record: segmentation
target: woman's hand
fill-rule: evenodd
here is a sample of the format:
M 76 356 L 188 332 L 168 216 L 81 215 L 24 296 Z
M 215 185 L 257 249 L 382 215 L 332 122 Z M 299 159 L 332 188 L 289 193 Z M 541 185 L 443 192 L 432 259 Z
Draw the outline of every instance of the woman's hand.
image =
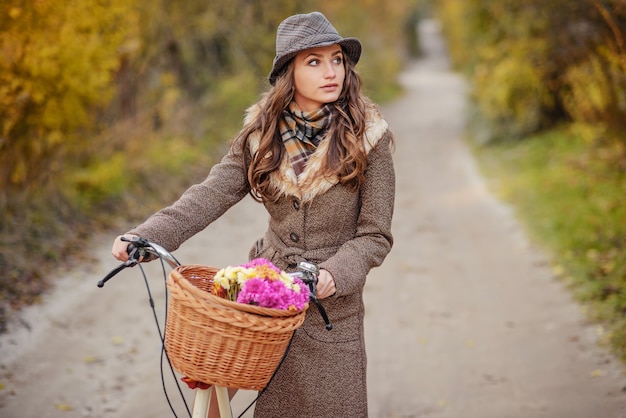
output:
M 326 270 L 321 269 L 318 278 L 317 288 L 316 286 L 318 300 L 319 299 L 323 299 L 333 295 L 336 293 L 336 289 L 335 282 L 331 274 Z
M 118 260 L 123 262 L 127 261 L 129 256 L 127 250 L 129 243 L 124 241 L 123 242 L 121 237 L 132 238 L 137 236 L 130 234 L 124 234 L 126 235 L 121 235 L 116 238 L 113 245 L 112 250 L 112 255 Z

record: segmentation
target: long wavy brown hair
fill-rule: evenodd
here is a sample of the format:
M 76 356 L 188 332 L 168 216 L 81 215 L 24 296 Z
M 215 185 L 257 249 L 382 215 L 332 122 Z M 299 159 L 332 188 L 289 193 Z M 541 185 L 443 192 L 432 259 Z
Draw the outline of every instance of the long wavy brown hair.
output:
M 294 98 L 294 67 L 292 59 L 276 80 L 274 86 L 264 93 L 259 103 L 261 107 L 255 118 L 247 122 L 239 133 L 234 139 L 233 146 L 240 146 L 243 155 L 252 197 L 256 200 L 276 201 L 280 196 L 279 191 L 271 187 L 269 179 L 272 172 L 278 170 L 285 152 L 279 129 L 279 122 L 284 111 Z M 329 150 L 323 162 L 321 175 L 326 176 L 336 175 L 341 183 L 348 186 L 352 190 L 358 190 L 365 178 L 364 173 L 367 161 L 367 155 L 365 150 L 366 108 L 370 100 L 362 94 L 362 80 L 350 60 L 344 59 L 346 72 L 343 89 L 338 99 L 333 104 L 335 112 L 330 125 L 328 135 L 330 142 Z M 258 149 L 253 155 L 249 150 L 247 139 L 253 133 L 257 133 L 261 136 Z

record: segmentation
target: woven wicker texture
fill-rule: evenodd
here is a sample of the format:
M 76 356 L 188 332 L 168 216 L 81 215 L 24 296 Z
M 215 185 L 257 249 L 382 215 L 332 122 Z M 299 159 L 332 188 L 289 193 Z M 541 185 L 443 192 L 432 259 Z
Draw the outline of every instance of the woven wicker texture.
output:
M 165 343 L 168 356 L 175 370 L 195 381 L 233 388 L 259 390 L 266 386 L 284 354 L 293 333 L 304 321 L 305 311 L 295 312 L 260 307 L 232 302 L 207 292 L 218 269 L 201 265 L 183 265 L 172 271 L 167 280 L 169 295 L 167 313 Z

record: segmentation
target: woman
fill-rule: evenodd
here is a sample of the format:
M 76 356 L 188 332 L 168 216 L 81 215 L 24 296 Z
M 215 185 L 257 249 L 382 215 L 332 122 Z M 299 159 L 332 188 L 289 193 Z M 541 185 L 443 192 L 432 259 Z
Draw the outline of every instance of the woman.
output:
M 357 38 L 342 38 L 321 12 L 290 16 L 277 29 L 276 54 L 269 77 L 271 87 L 258 102 L 248 110 L 242 130 L 234 139 L 229 152 L 210 172 L 205 181 L 188 189 L 177 202 L 153 215 L 143 224 L 128 232 L 158 243 L 171 251 L 213 222 L 248 193 L 264 205 L 270 216 L 267 232 L 252 247 L 249 258 L 267 258 L 280 268 L 292 272 L 302 259 L 319 265 L 320 271 L 317 297 L 322 300 L 334 328 L 329 332 L 315 309 L 309 311 L 302 327 L 296 331 L 289 354 L 269 386 L 255 406 L 255 417 L 367 417 L 366 358 L 363 330 L 364 309 L 362 295 L 367 273 L 382 263 L 392 246 L 391 224 L 395 189 L 395 177 L 391 153 L 392 135 L 376 106 L 361 94 L 361 80 L 354 68 L 360 57 L 361 45 Z M 124 262 L 127 258 L 126 244 L 118 236 L 113 246 L 113 255 Z

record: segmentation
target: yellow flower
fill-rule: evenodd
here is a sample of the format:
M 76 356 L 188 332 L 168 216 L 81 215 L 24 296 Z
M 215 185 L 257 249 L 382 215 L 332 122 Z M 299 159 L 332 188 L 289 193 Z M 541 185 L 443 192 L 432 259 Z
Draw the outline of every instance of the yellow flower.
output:
M 230 287 L 230 281 L 228 275 L 228 268 L 226 268 L 218 271 L 215 275 L 213 279 L 214 286 L 218 288 L 222 288 L 228 290 Z
M 243 268 L 244 267 L 234 267 L 233 270 L 233 276 L 234 280 L 239 286 L 243 286 L 244 282 L 248 280 L 254 276 L 251 270 Z

